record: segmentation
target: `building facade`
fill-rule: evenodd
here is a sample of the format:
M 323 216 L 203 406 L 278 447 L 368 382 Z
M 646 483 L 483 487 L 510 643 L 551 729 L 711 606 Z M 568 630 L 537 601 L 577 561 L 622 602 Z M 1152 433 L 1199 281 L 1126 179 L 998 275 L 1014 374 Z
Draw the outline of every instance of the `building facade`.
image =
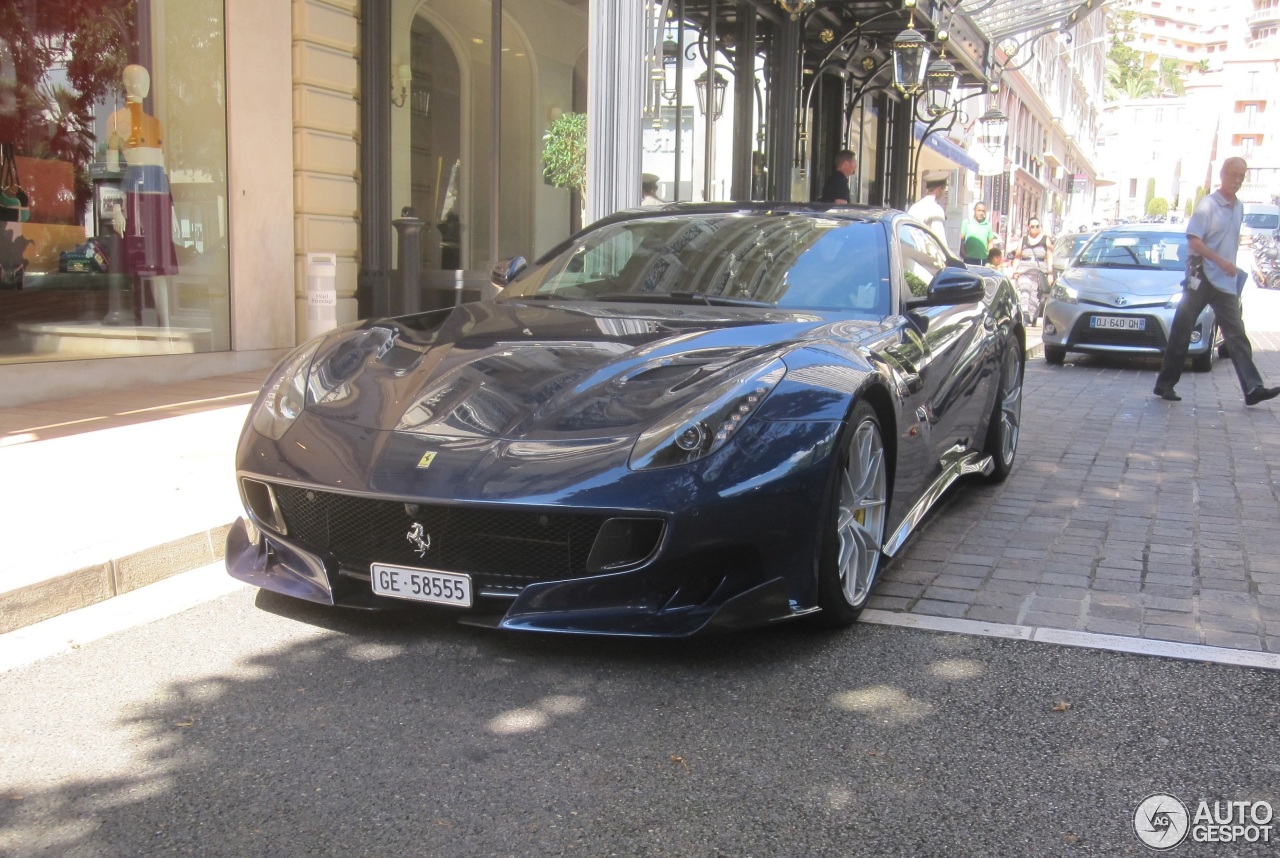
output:
M 801 0 L 348 0 L 104 0 L 92 15 L 73 15 L 71 0 L 27 0 L 6 6 L 0 38 L 0 134 L 28 204 L 13 196 L 0 245 L 0 405 L 268 366 L 319 327 L 468 297 L 496 259 L 538 255 L 566 237 L 578 223 L 639 202 L 641 173 L 660 170 L 668 198 L 806 200 L 815 195 L 839 148 L 857 151 L 856 201 L 904 207 L 917 197 L 922 177 L 942 170 L 953 177 L 952 219 L 957 223 L 980 190 L 974 118 L 994 103 L 988 89 L 1003 58 L 990 34 L 1026 38 L 1048 29 L 1086 42 L 1090 2 L 1047 2 L 1029 17 L 1011 0 L 973 2 Z M 1008 146 L 997 155 L 1012 184 L 1010 216 L 1071 200 L 1064 176 L 1092 175 L 1089 152 L 1076 138 L 1093 120 L 1086 86 L 1054 60 L 1044 72 L 1010 71 L 1002 93 L 1018 93 Z M 926 92 L 914 96 L 895 85 L 895 37 L 911 28 L 953 67 L 964 109 L 926 110 Z M 586 199 L 543 179 L 543 137 L 558 117 L 589 113 Z M 421 268 L 421 290 L 404 289 L 406 267 Z M 710 108 L 697 106 L 697 78 L 705 72 Z M 667 84 L 669 40 L 678 52 Z
M 1222 161 L 1231 156 L 1245 157 L 1251 167 L 1240 196 L 1248 202 L 1271 202 L 1280 197 L 1280 107 L 1274 94 L 1274 82 L 1280 79 L 1280 4 L 1274 0 L 1223 0 L 1207 3 L 1171 3 L 1158 0 L 1131 0 L 1117 8 L 1133 14 L 1127 45 L 1154 58 L 1176 60 L 1183 73 L 1184 95 L 1118 99 L 1106 105 L 1098 136 L 1099 164 L 1105 185 L 1098 195 L 1094 218 L 1103 222 L 1145 217 L 1149 188 L 1168 203 L 1171 217 L 1185 218 L 1200 196 L 1217 186 Z

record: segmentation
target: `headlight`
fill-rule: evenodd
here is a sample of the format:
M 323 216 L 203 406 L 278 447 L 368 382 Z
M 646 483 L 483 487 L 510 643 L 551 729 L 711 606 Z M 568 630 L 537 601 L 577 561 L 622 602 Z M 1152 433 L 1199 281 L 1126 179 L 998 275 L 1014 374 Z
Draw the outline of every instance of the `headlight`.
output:
M 630 458 L 630 467 L 636 470 L 665 467 L 692 462 L 710 455 L 722 448 L 759 407 L 784 376 L 786 369 L 782 361 L 775 359 L 765 365 L 742 372 L 723 385 L 699 397 L 687 406 L 643 432 L 637 441 Z
M 1060 280 L 1054 286 L 1051 291 L 1051 298 L 1065 303 L 1073 304 L 1078 303 L 1078 297 L 1079 293 L 1077 289 L 1069 284 Z
M 1177 307 L 1180 302 L 1183 293 L 1181 290 L 1171 295 L 1164 307 L 1172 309 Z
M 304 346 L 283 361 L 269 380 L 262 398 L 252 418 L 253 429 L 273 440 L 278 440 L 303 411 L 306 401 L 306 384 L 312 360 L 320 344 L 319 340 Z

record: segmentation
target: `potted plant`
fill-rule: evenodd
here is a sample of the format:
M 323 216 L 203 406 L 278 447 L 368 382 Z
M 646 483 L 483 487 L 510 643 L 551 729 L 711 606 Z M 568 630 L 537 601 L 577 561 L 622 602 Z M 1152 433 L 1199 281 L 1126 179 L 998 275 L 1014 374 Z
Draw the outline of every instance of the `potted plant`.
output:
M 587 117 L 585 113 L 567 112 L 554 120 L 544 135 L 544 149 L 542 155 L 545 177 L 553 186 L 567 188 L 571 191 L 573 203 L 571 221 L 571 233 L 581 228 L 583 217 L 582 210 L 585 199 L 587 131 Z

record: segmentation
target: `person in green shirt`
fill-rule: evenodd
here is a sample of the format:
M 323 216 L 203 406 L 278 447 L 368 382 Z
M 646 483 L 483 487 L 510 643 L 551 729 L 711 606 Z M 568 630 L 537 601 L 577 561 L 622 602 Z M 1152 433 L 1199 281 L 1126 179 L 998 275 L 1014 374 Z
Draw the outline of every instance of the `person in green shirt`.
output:
M 981 200 L 974 204 L 973 219 L 964 219 L 961 228 L 961 245 L 962 255 L 966 264 L 981 265 L 986 263 L 994 236 L 994 232 L 990 222 L 987 218 L 987 204 Z

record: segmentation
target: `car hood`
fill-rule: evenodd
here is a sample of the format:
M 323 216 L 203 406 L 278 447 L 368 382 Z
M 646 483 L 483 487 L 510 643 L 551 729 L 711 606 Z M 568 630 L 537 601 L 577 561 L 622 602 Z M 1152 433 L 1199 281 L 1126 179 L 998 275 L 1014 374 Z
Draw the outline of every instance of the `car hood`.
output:
M 452 310 L 370 322 L 332 333 L 320 346 L 310 368 L 308 414 L 374 430 L 395 430 L 451 439 L 572 440 L 627 437 L 734 376 L 778 358 L 802 344 L 873 339 L 887 330 L 883 323 L 786 310 L 607 304 L 543 304 L 512 299 L 463 305 Z
M 1109 301 L 1118 295 L 1139 298 L 1167 298 L 1179 291 L 1184 276 L 1182 271 L 1103 268 L 1069 267 L 1063 276 L 1070 285 L 1079 290 L 1079 298 Z

